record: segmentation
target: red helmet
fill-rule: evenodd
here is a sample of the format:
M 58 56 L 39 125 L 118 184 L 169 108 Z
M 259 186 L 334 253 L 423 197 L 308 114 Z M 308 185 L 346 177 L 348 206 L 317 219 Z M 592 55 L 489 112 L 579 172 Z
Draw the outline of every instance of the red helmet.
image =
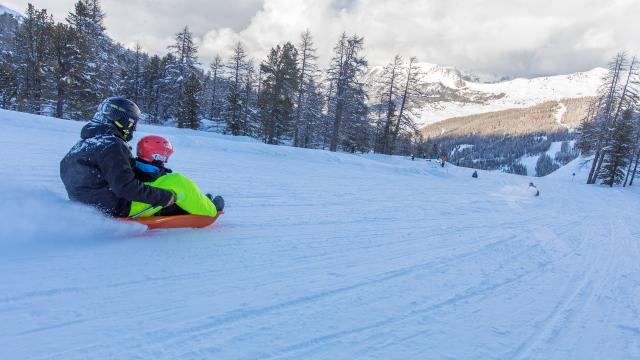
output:
M 173 147 L 170 141 L 160 136 L 152 136 L 144 136 L 137 144 L 137 157 L 143 160 L 151 163 L 152 162 L 158 161 L 164 164 L 168 161 L 173 152 Z

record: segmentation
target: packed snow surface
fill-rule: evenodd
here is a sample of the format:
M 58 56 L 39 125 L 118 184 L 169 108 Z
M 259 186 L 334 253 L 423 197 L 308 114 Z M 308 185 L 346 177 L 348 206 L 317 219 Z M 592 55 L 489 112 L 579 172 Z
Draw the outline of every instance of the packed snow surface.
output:
M 337 359 L 529 358 L 542 359 L 640 359 L 640 193 L 634 189 L 613 189 L 583 185 L 584 170 L 573 183 L 571 173 L 584 167 L 577 160 L 550 177 L 538 179 L 480 171 L 478 180 L 471 177 L 472 170 L 398 157 L 344 154 L 264 145 L 252 140 L 170 128 L 143 126 L 137 135 L 158 134 L 169 137 L 176 148 L 169 165 L 194 179 L 203 189 L 226 196 L 227 211 L 212 228 L 146 232 L 139 226 L 107 219 L 89 208 L 68 202 L 58 175 L 58 162 L 78 138 L 81 123 L 0 111 L 0 189 L 0 359 L 205 359 L 265 359 L 272 358 Z M 527 186 L 533 179 L 542 195 L 534 198 Z

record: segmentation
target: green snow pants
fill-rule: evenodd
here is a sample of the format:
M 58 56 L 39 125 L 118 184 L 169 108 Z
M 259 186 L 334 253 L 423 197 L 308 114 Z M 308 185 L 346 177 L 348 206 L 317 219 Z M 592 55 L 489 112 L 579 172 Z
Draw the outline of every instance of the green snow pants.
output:
M 171 191 L 176 195 L 176 204 L 185 211 L 192 215 L 216 216 L 217 212 L 216 208 L 209 198 L 204 195 L 192 180 L 178 173 L 170 173 L 162 176 L 152 182 L 145 183 L 147 185 Z M 132 201 L 129 216 L 132 216 L 140 212 L 149 208 L 150 204 Z M 152 210 L 140 216 L 142 217 L 150 217 L 162 209 L 158 206 Z

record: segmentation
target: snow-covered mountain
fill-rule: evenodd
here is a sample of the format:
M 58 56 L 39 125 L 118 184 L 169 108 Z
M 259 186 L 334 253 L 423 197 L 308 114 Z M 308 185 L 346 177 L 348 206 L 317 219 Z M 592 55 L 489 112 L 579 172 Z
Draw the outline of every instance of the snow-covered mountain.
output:
M 24 17 L 22 14 L 5 6 L 1 4 L 0 5 L 0 15 L 5 14 L 9 14 L 19 19 Z
M 518 78 L 505 81 L 483 82 L 490 79 L 486 77 L 463 72 L 455 68 L 427 63 L 420 63 L 420 85 L 423 95 L 418 101 L 418 109 L 413 111 L 413 115 L 417 123 L 422 126 L 450 118 L 509 109 L 530 107 L 547 101 L 594 96 L 607 70 L 599 67 L 589 71 L 563 75 L 532 78 Z M 366 80 L 370 84 L 382 71 L 382 67 L 373 67 L 367 75 Z

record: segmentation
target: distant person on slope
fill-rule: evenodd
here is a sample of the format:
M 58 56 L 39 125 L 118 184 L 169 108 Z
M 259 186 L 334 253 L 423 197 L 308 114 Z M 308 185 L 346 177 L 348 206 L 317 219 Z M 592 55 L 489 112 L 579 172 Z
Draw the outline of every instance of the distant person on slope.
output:
M 446 163 L 448 160 L 447 156 L 446 154 L 442 154 L 440 157 L 441 161 L 441 167 L 443 167 L 444 168 Z
M 165 166 L 173 152 L 173 146 L 168 140 L 160 136 L 145 136 L 138 142 L 134 170 L 137 178 L 150 186 L 168 190 L 176 194 L 176 203 L 168 207 L 155 209 L 144 213 L 143 217 L 155 215 L 162 216 L 189 214 L 211 216 L 216 216 L 217 212 L 224 209 L 224 199 L 220 196 L 214 197 L 210 194 L 203 194 L 195 183 L 188 178 L 178 173 L 174 173 Z M 135 201 L 131 205 L 131 214 L 139 213 L 153 206 L 149 204 Z
M 536 197 L 540 195 L 540 192 L 534 184 L 535 183 L 531 182 L 529 184 L 529 188 Z
M 176 195 L 168 190 L 150 186 L 136 178 L 133 168 L 134 161 L 127 142 L 131 140 L 141 113 L 136 104 L 122 97 L 113 97 L 105 100 L 99 105 L 97 112 L 91 121 L 82 128 L 81 139 L 67 154 L 60 163 L 60 175 L 70 199 L 79 202 L 93 206 L 110 216 L 117 217 L 127 217 L 132 214 L 131 209 L 132 202 L 141 202 L 157 207 L 168 207 L 176 202 Z

